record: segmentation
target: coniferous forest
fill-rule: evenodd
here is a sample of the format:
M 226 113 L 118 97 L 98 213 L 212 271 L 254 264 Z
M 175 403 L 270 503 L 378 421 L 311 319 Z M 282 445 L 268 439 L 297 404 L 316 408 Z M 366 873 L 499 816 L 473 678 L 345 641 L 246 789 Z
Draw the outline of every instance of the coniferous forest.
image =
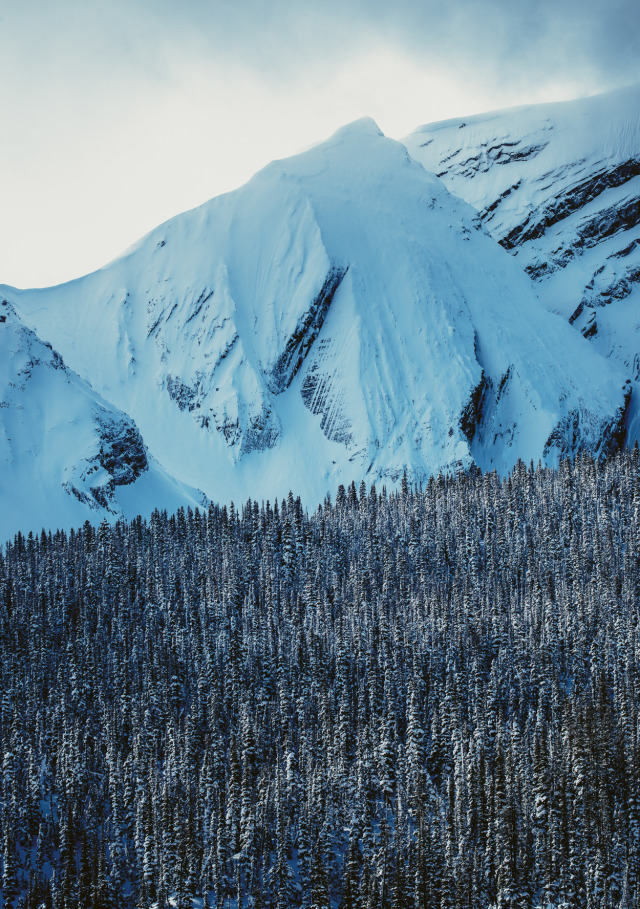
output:
M 36 909 L 148 909 L 153 906 L 277 909 L 481 909 L 485 907 L 599 909 L 638 906 L 640 892 L 640 457 L 636 447 L 600 464 L 585 454 L 555 470 L 519 464 L 506 479 L 474 470 L 395 492 L 352 485 L 309 515 L 298 498 L 182 512 L 75 531 L 18 536 L 0 552 L 0 801 L 3 905 Z

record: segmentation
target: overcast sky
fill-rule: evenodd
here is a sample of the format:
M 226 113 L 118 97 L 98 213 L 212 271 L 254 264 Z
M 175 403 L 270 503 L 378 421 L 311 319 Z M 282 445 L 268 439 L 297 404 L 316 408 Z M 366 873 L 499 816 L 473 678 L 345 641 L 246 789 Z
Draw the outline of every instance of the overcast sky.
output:
M 274 158 L 288 156 L 330 135 L 340 125 L 364 115 L 373 116 L 386 134 L 399 139 L 422 123 L 517 104 L 577 97 L 640 81 L 640 0 L 289 0 L 0 0 L 0 282 L 33 287 L 71 279 L 104 264 L 164 219 L 237 186 Z

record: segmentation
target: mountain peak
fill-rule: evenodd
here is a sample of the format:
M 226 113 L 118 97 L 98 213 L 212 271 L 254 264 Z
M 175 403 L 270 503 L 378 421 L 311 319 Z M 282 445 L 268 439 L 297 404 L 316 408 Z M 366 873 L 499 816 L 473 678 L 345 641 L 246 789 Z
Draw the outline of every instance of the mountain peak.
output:
M 476 223 L 476 214 L 408 156 L 403 145 L 383 136 L 372 120 L 350 124 L 321 146 L 266 168 L 245 186 L 166 223 L 122 259 L 71 285 L 17 296 L 17 305 L 43 337 L 50 338 L 68 364 L 136 422 L 150 452 L 178 479 L 218 499 L 281 496 L 294 486 L 312 502 L 354 477 L 396 482 L 406 468 L 415 480 L 473 463 L 505 472 L 520 458 L 553 462 L 582 448 L 605 451 L 618 443 L 626 402 L 622 376 L 566 324 L 542 309 L 521 269 Z
M 384 137 L 384 134 L 374 119 L 367 116 L 363 116 L 337 129 L 329 141 L 337 139 L 348 139 L 354 137 Z

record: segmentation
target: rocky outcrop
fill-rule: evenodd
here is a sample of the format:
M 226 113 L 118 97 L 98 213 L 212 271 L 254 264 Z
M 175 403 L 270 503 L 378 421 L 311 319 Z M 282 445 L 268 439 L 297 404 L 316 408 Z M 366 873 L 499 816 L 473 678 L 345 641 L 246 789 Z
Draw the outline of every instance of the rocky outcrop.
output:
M 637 364 L 640 360 L 640 85 L 608 94 L 566 103 L 523 108 L 422 127 L 405 141 L 412 155 L 428 169 L 435 171 L 452 191 L 472 204 L 485 228 L 517 260 L 535 284 L 538 296 L 549 309 L 562 316 L 604 356 L 612 357 L 634 382 L 637 378 Z M 569 438 L 576 424 L 580 433 L 585 423 L 573 413 L 558 437 Z M 535 149 L 535 154 L 518 158 L 507 153 L 520 147 Z M 489 149 L 504 148 L 504 154 L 487 154 Z M 573 445 L 558 442 L 560 451 Z
M 609 167 L 605 167 L 561 191 L 538 208 L 529 210 L 524 221 L 507 232 L 498 242 L 510 251 L 528 241 L 542 238 L 549 228 L 575 213 L 580 212 L 607 189 L 621 186 L 640 175 L 640 157 L 635 157 L 620 164 Z M 639 200 L 634 200 L 619 211 L 615 206 L 600 213 L 583 228 L 581 235 L 584 242 L 591 241 L 591 245 L 604 237 L 637 223 Z M 552 182 L 554 178 L 559 181 L 567 174 L 579 169 L 582 162 L 569 163 L 556 174 L 545 174 L 540 177 L 541 181 Z M 486 214 L 493 213 L 498 204 L 495 200 L 484 209 Z
M 311 413 L 320 416 L 320 427 L 326 438 L 350 448 L 353 442 L 351 424 L 345 404 L 345 391 L 341 381 L 339 366 L 336 368 L 336 359 L 331 340 L 327 338 L 319 344 L 315 355 L 307 370 L 301 386 L 301 396 L 304 403 Z
M 134 422 L 125 415 L 115 415 L 105 410 L 96 414 L 95 421 L 100 441 L 100 447 L 98 458 L 101 467 L 109 473 L 115 486 L 132 484 L 148 467 L 147 453 L 141 436 Z
M 334 296 L 349 268 L 334 266 L 329 271 L 317 296 L 311 301 L 308 309 L 299 319 L 294 330 L 287 340 L 268 378 L 269 386 L 274 393 L 279 394 L 289 386 L 298 372 L 320 331 Z
M 482 418 L 484 399 L 488 390 L 492 388 L 491 380 L 487 379 L 483 369 L 480 381 L 473 389 L 469 398 L 461 413 L 459 421 L 461 431 L 470 443 L 473 442 L 478 426 Z
M 624 402 L 611 419 L 603 424 L 594 424 L 591 417 L 578 410 L 573 410 L 559 421 L 547 440 L 544 450 L 545 458 L 554 452 L 559 460 L 574 456 L 586 450 L 600 457 L 608 457 L 620 450 L 625 443 L 626 431 L 626 419 L 632 395 L 631 382 L 627 382 L 624 389 Z

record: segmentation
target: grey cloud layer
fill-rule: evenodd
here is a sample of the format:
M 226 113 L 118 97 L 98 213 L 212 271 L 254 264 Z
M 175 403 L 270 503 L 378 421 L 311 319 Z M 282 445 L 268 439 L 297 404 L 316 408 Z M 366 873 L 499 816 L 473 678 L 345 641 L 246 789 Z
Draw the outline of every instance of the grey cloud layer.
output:
M 0 48 L 19 57 L 19 51 L 38 48 L 63 68 L 69 55 L 96 55 L 94 65 L 111 63 L 116 67 L 124 61 L 161 71 L 166 59 L 178 54 L 229 59 L 264 73 L 265 78 L 290 78 L 301 66 L 330 67 L 377 36 L 388 40 L 418 59 L 488 81 L 512 80 L 515 85 L 534 79 L 541 83 L 589 74 L 605 86 L 640 80 L 640 2 L 636 0 L 407 0 L 326 0 L 311 3 L 298 0 L 184 0 L 179 4 L 172 0 L 42 0 L 19 4 L 13 0 L 0 20 Z
M 326 0 L 307 4 L 296 0 L 247 0 L 243 2 L 192 0 L 174 17 L 175 3 L 163 0 L 152 5 L 178 28 L 195 28 L 204 47 L 208 44 L 220 53 L 239 54 L 248 65 L 286 70 L 291 63 L 312 57 L 316 63 L 329 65 L 352 46 L 368 41 L 373 35 L 388 38 L 418 57 L 498 80 L 506 77 L 519 81 L 536 78 L 544 81 L 588 71 L 608 83 L 640 80 L 640 2 L 636 0 L 394 0 Z

